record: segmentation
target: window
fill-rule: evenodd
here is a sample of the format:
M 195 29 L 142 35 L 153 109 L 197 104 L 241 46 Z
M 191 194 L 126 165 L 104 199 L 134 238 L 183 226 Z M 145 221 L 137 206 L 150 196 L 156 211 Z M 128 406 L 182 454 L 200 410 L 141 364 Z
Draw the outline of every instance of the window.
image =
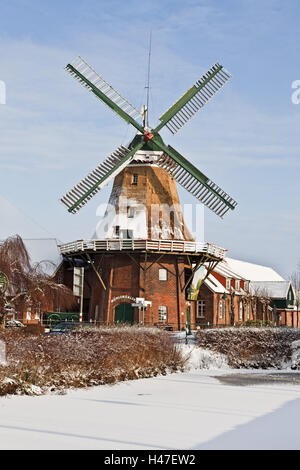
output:
M 239 307 L 239 320 L 242 321 L 243 319 L 243 304 L 244 303 L 240 302 Z
M 134 211 L 135 213 L 134 207 L 129 207 L 131 206 L 127 207 L 127 212 L 128 218 L 133 218 L 134 216 Z
M 31 319 L 31 308 L 28 308 L 26 312 L 26 321 L 30 321 Z
M 133 174 L 132 177 L 132 185 L 137 185 L 138 183 L 138 174 Z
M 167 320 L 167 307 L 165 306 L 159 306 L 158 310 L 159 316 L 159 321 L 162 322 L 166 322 Z
M 40 320 L 40 309 L 39 307 L 35 309 L 35 320 Z
M 245 291 L 247 291 L 248 293 L 249 289 L 249 281 L 245 281 L 244 283 L 244 287 Z
M 228 289 L 229 290 L 231 286 L 231 280 L 232 279 L 228 278 L 226 280 L 226 289 Z
M 250 305 L 248 302 L 247 309 L 247 320 L 250 320 Z
M 219 304 L 219 318 L 222 319 L 223 317 L 223 301 L 221 300 Z
M 167 270 L 165 269 L 159 269 L 159 280 L 162 281 L 167 281 Z
M 120 226 L 115 226 L 114 229 L 114 235 L 117 237 L 121 236 L 120 235 Z
M 240 290 L 240 280 L 235 280 L 235 288 L 236 290 Z
M 199 300 L 197 303 L 197 318 L 204 318 L 205 316 L 205 301 L 203 300 Z
M 124 239 L 132 239 L 133 237 L 133 231 L 131 230 L 123 230 L 119 231 L 119 236 Z

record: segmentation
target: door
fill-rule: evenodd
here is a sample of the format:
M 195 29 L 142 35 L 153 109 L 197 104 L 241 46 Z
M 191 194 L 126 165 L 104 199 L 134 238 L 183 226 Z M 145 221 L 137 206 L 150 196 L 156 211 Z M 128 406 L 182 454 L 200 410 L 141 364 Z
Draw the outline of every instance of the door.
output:
M 115 323 L 130 323 L 132 324 L 134 320 L 134 310 L 130 303 L 121 303 L 116 307 L 115 312 Z

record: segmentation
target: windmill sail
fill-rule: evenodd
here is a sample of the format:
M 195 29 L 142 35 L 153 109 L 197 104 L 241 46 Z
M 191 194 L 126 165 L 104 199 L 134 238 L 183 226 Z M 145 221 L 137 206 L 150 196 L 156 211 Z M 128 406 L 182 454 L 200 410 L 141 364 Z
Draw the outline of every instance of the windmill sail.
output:
M 132 160 L 136 152 L 143 148 L 147 149 L 152 148 L 160 150 L 163 154 L 156 163 L 173 177 L 178 183 L 219 216 L 223 217 L 229 209 L 233 210 L 238 205 L 236 201 L 174 149 L 170 146 L 166 147 L 158 133 L 165 125 L 174 134 L 180 129 L 224 86 L 231 76 L 218 62 L 214 65 L 178 100 L 160 117 L 160 124 L 154 129 L 150 130 L 139 123 L 136 119 L 143 118 L 142 114 L 113 88 L 82 58 L 78 57 L 73 63 L 66 66 L 67 71 L 84 86 L 128 123 L 132 124 L 138 131 L 138 145 L 134 139 L 128 148 L 121 146 L 93 171 L 61 198 L 61 202 L 67 207 L 69 212 L 76 213 L 112 179 L 120 173 Z
M 134 125 L 138 130 L 143 131 L 143 128 L 136 121 L 136 119 L 143 118 L 142 114 L 131 104 L 124 98 L 110 85 L 82 58 L 78 56 L 72 63 L 67 65 L 64 69 L 68 72 L 99 99 L 106 104 L 115 112 L 122 117 L 125 121 Z
M 131 152 L 128 148 L 121 146 L 116 150 L 76 185 L 59 200 L 67 207 L 69 212 L 76 213 L 108 183 L 123 170 L 132 159 L 136 151 L 140 149 L 143 143 L 137 145 Z
M 163 151 L 168 154 L 162 156 L 156 163 L 172 176 L 177 182 L 211 210 L 222 218 L 230 208 L 232 210 L 236 207 L 237 202 L 211 180 L 207 177 L 175 150 L 170 146 Z
M 222 88 L 231 77 L 231 75 L 218 63 L 216 63 L 174 104 L 159 118 L 161 124 L 156 128 L 154 132 L 158 132 L 162 127 L 166 126 L 172 134 L 176 134 L 179 129 L 180 129 Z

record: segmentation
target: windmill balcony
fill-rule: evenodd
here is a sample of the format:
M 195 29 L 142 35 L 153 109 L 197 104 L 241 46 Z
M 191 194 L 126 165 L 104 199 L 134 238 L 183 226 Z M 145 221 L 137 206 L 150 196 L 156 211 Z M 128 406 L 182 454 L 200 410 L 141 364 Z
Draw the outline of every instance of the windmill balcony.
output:
M 60 250 L 62 255 L 74 254 L 80 252 L 94 252 L 117 251 L 141 251 L 158 252 L 181 253 L 202 254 L 206 254 L 219 260 L 224 259 L 227 250 L 210 243 L 179 240 L 169 240 L 125 239 L 90 239 L 88 240 L 80 240 L 60 245 Z

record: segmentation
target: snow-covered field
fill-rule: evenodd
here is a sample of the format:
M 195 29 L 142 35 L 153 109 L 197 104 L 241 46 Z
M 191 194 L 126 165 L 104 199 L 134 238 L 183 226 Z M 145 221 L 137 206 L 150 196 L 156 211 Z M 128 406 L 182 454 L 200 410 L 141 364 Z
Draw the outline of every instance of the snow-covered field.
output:
M 201 352 L 197 355 L 193 353 L 190 371 L 161 377 L 124 382 L 111 386 L 102 386 L 76 391 L 70 391 L 65 395 L 49 395 L 36 397 L 16 396 L 0 399 L 0 449 L 149 449 L 300 449 L 299 421 L 300 417 L 300 386 L 292 385 L 283 385 L 231 386 L 220 383 L 216 376 L 235 372 L 223 363 L 223 357 L 209 357 Z M 192 368 L 205 359 L 206 366 L 215 368 L 199 370 Z M 267 373 L 256 371 L 252 373 Z

